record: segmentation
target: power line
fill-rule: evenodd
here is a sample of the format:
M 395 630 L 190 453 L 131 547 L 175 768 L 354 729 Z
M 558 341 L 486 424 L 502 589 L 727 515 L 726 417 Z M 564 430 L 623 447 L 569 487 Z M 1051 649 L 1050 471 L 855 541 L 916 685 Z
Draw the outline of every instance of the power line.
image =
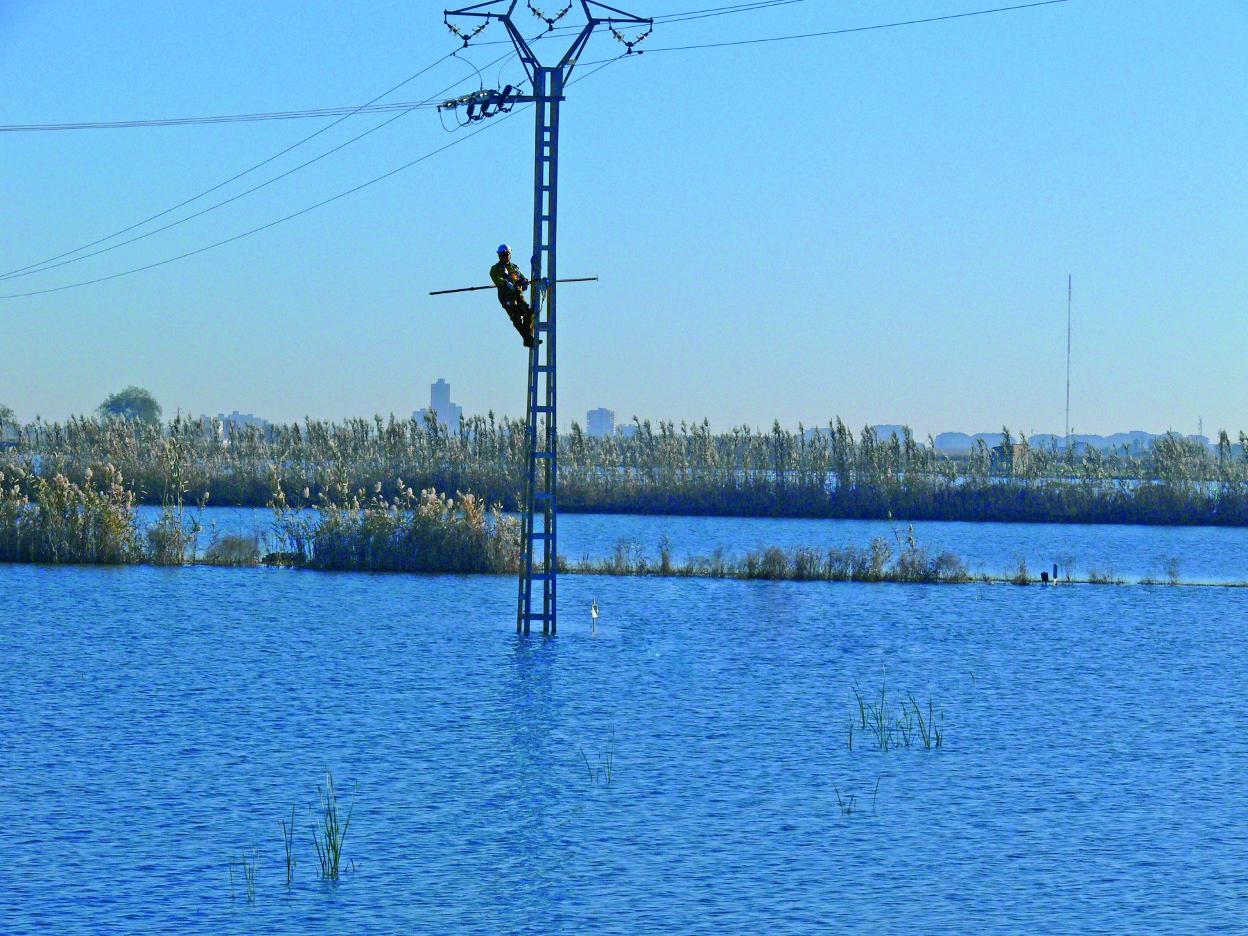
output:
M 285 178 L 353 144 L 405 116 L 414 109 L 430 106 L 443 95 L 466 79 L 459 79 L 432 95 L 424 101 L 416 103 L 367 130 L 279 174 L 236 194 L 179 219 L 126 239 L 77 256 L 73 256 L 57 261 L 49 261 L 0 276 L 0 281 L 41 273 L 100 255 L 168 230 L 234 202 Z M 69 253 L 77 253 L 88 248 L 83 247 Z
M 65 285 L 15 294 L 0 295 L 0 299 L 15 299 L 50 293 L 99 283 L 145 271 L 178 261 L 233 242 L 276 226 L 362 190 L 424 161 L 483 132 L 491 126 L 501 123 L 501 120 L 493 122 L 409 162 L 363 183 L 293 213 L 225 239 L 157 262 L 134 268 L 118 273 Z M 766 37 L 755 39 L 701 44 L 675 47 L 664 47 L 647 50 L 651 52 L 668 51 L 685 51 L 697 49 L 714 48 L 729 46 L 746 45 L 848 34 L 913 25 L 925 24 L 1028 9 L 1068 2 L 1068 0 L 1034 0 L 1034 2 L 953 14 L 880 24 L 774 37 Z M 569 84 L 592 76 L 606 67 L 635 53 L 625 53 L 618 56 L 593 62 L 582 63 L 582 66 L 599 66 L 583 74 Z M 526 107 L 522 107 L 502 115 L 502 121 L 507 119 L 514 114 L 526 109 Z M 508 56 L 502 56 L 485 67 L 490 68 Z M 130 230 L 145 222 L 140 222 L 125 230 Z M 771 0 L 773 5 L 783 0 Z M 219 188 L 231 179 L 213 188 Z M 265 162 L 271 161 L 278 157 L 274 156 Z M 346 119 L 345 116 L 334 124 Z M 176 209 L 168 209 L 164 214 Z M 4 278 L 9 277 L 13 274 L 6 274 Z M 189 199 L 184 205 L 195 199 Z M 378 100 L 384 94 L 373 100 Z M 293 146 L 283 152 L 288 152 Z M 323 132 L 327 127 L 317 133 Z M 241 173 L 237 178 L 246 173 Z
M 397 102 L 389 104 L 376 104 L 255 113 L 110 121 L 0 125 L 0 132 L 7 133 L 78 130 L 147 128 L 238 123 L 356 115 L 385 112 L 422 106 L 417 102 Z
M 171 229 L 245 197 L 313 164 L 385 127 L 406 115 L 411 109 L 396 114 L 379 124 L 306 161 L 256 185 L 186 216 L 118 242 L 84 253 L 54 262 L 49 262 L 35 268 L 0 276 L 0 280 L 8 280 L 42 273 L 91 258 L 137 242 Z
M 60 286 L 14 294 L 0 295 L 0 301 L 36 296 L 100 283 L 153 269 L 221 247 L 289 221 L 351 195 L 415 166 L 500 124 L 514 115 L 528 109 L 532 105 L 523 105 L 494 120 L 419 157 L 365 182 L 285 216 L 224 239 L 175 256 L 113 274 Z M 589 78 L 626 56 L 622 55 L 596 63 L 597 67 L 581 74 L 569 82 L 569 86 Z
M 649 18 L 657 25 L 667 25 L 697 19 L 701 19 L 759 11 L 776 7 L 808 2 L 808 0 L 753 0 L 753 2 L 742 2 L 729 5 L 655 15 Z M 572 26 L 555 27 L 551 32 L 575 31 L 579 26 Z M 500 40 L 478 43 L 476 45 L 497 44 L 508 40 Z
M 0 133 L 15 133 L 153 128 L 257 122 L 341 116 L 345 117 L 413 109 L 428 106 L 422 102 L 407 102 L 378 105 L 374 103 L 429 69 L 425 69 L 363 105 L 234 114 L 104 121 L 81 121 L 0 125 Z M 762 10 L 804 2 L 809 0 L 758 0 L 750 3 L 657 15 L 654 21 L 665 25 L 694 20 Z M 473 43 L 477 46 L 509 44 L 510 39 Z M 557 27 L 547 32 L 557 32 L 580 27 Z M 451 53 L 433 64 L 439 64 L 455 54 Z M 545 37 L 546 32 L 533 39 Z
M 501 120 L 485 125 L 463 136 L 457 138 L 419 157 L 365 182 L 285 216 L 224 239 L 175 256 L 117 273 L 60 286 L 7 295 L 0 295 L 0 299 L 15 299 L 51 293 L 100 283 L 156 268 L 212 250 L 274 227 L 353 194 L 406 170 L 499 124 Z M 518 108 L 511 113 L 517 113 L 525 108 Z M 503 115 L 502 120 L 508 119 L 509 115 Z
M 0 279 L 7 279 L 91 248 L 136 229 L 190 204 L 244 177 L 283 156 L 336 126 L 352 115 L 352 111 L 239 173 L 172 206 L 141 220 L 93 241 L 49 258 L 4 273 Z M 452 53 L 444 56 L 378 95 L 361 107 L 366 107 L 373 104 L 424 74 L 451 57 Z
M 235 114 L 103 121 L 0 125 L 0 133 L 6 133 L 151 128 L 305 119 L 335 116 L 345 117 L 414 109 L 430 106 L 420 102 L 402 102 L 380 105 L 374 103 L 413 78 L 409 78 L 363 105 Z M 1069 0 L 1040 0 L 1032 3 L 961 13 L 858 27 L 754 39 L 653 48 L 647 51 L 679 51 L 810 38 L 928 23 L 1011 11 L 1067 2 Z M 653 16 L 656 25 L 665 25 L 768 9 L 805 2 L 809 0 L 761 0 L 751 3 Z M 492 40 L 474 43 L 475 46 L 506 44 L 511 40 Z M 578 27 L 556 27 L 552 32 L 574 29 Z
M 761 2 L 741 3 L 728 6 L 661 15 L 654 17 L 656 24 L 666 25 L 698 19 L 703 19 L 761 10 L 798 3 L 807 2 L 807 0 L 761 0 Z
M 1069 2 L 1069 0 L 1034 0 L 1034 2 L 952 14 L 870 25 L 779 36 L 698 44 L 652 48 L 637 54 L 680 51 L 760 44 L 865 32 L 907 26 L 940 22 L 1028 9 Z

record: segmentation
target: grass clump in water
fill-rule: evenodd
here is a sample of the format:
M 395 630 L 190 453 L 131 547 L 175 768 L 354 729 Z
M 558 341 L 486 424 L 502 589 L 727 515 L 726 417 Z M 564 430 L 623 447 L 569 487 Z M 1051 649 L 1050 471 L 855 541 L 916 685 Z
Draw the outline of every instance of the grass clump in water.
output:
M 320 866 L 320 875 L 323 880 L 338 881 L 344 870 L 342 863 L 342 851 L 353 811 L 353 803 L 343 819 L 340 809 L 332 774 L 327 770 L 325 787 L 318 790 L 319 798 L 316 823 L 313 830 L 313 840 Z
M 225 535 L 211 543 L 203 555 L 202 562 L 209 565 L 228 566 L 250 566 L 259 564 L 261 558 L 260 539 L 256 536 Z
M 279 534 L 292 546 L 296 564 L 315 569 L 343 569 L 373 571 L 500 573 L 519 569 L 520 523 L 471 494 L 458 493 L 454 499 L 429 488 L 418 493 L 400 480 L 394 498 L 385 498 L 378 487 L 370 496 L 338 486 L 334 496 L 322 495 L 317 521 L 291 511 L 279 487 L 273 502 Z
M 923 747 L 928 750 L 943 748 L 944 732 L 944 707 L 937 709 L 929 698 L 926 707 L 926 714 L 911 692 L 904 700 L 890 699 L 886 684 L 882 684 L 878 698 L 866 696 L 856 683 L 852 687 L 856 708 L 857 719 L 851 718 L 849 726 L 848 747 L 853 750 L 855 724 L 877 750 L 886 751 L 897 748 Z
M 1015 573 L 1010 580 L 1014 585 L 1025 586 L 1031 584 L 1031 579 L 1028 567 L 1025 558 L 1019 558 L 1017 568 Z
M 294 854 L 295 810 L 292 806 L 289 826 L 285 820 L 281 820 L 285 860 L 286 878 L 287 888 L 293 884 L 294 869 L 297 863 Z
M 591 784 L 610 787 L 613 780 L 613 767 L 615 744 L 614 727 L 612 725 L 609 744 L 606 753 L 597 755 L 597 764 L 593 765 L 586 754 L 583 746 L 578 748 Z
M 249 857 L 245 852 L 235 861 L 229 863 L 231 886 L 231 894 L 233 898 L 234 870 L 236 866 L 240 871 L 243 880 L 245 897 L 248 903 L 254 903 L 256 895 L 256 855 L 254 851 Z
M 134 498 L 115 469 L 106 466 L 97 480 L 89 470 L 86 481 L 81 486 L 59 473 L 46 478 L 17 466 L 0 469 L 0 562 L 118 564 L 139 561 L 144 557 L 137 533 L 133 510 Z
M 1097 585 L 1119 585 L 1124 584 L 1124 580 L 1116 575 L 1113 569 L 1090 569 L 1087 575 L 1087 583 Z

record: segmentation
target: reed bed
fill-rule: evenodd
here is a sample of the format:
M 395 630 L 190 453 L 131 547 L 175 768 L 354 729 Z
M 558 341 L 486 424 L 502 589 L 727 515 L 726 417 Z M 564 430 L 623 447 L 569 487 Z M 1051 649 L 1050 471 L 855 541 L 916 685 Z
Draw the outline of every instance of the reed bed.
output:
M 106 467 L 97 478 L 89 471 L 81 485 L 58 473 L 48 477 L 32 473 L 15 465 L 0 471 L 0 562 L 117 564 L 141 561 L 147 557 L 138 536 L 133 507 L 134 495 L 114 468 Z
M 561 571 L 586 574 L 724 578 L 759 580 L 927 583 L 965 583 L 973 580 L 964 561 L 948 551 L 934 554 L 916 543 L 912 531 L 897 550 L 886 538 L 875 538 L 868 546 L 769 548 L 737 558 L 726 557 L 721 549 L 707 557 L 693 557 L 683 562 L 673 562 L 669 545 L 661 545 L 658 560 L 652 561 L 637 541 L 624 540 L 618 543 L 612 556 L 601 560 L 584 559 L 574 564 L 561 559 Z
M 387 499 L 377 487 L 370 496 L 340 488 L 336 499 L 323 494 L 316 519 L 291 510 L 280 488 L 274 502 L 277 535 L 292 547 L 284 556 L 290 563 L 314 569 L 460 573 L 499 573 L 519 570 L 520 524 L 514 517 L 505 516 L 497 505 L 490 508 L 472 494 L 459 494 L 453 499 L 428 488 L 418 493 L 399 480 L 396 495 Z
M 948 457 L 906 431 L 881 438 L 869 426 L 856 435 L 838 419 L 816 431 L 738 428 L 713 434 L 708 424 L 634 421 L 631 435 L 591 439 L 576 425 L 560 438 L 560 508 L 565 511 L 847 518 L 1248 525 L 1248 465 L 1242 432 L 1237 446 L 1222 432 L 1215 451 L 1174 434 L 1160 438 L 1148 453 L 1080 451 L 1075 456 L 1030 446 L 1026 438 L 1004 431 L 1005 441 L 993 450 L 982 444 L 966 456 Z M 524 424 L 490 416 L 466 418 L 457 434 L 430 422 L 378 418 L 229 429 L 211 420 L 177 418 L 163 426 L 136 421 L 83 418 L 22 426 L 2 458 L 50 478 L 59 473 L 80 486 L 107 465 L 117 468 L 141 503 L 167 503 L 172 487 L 215 504 L 265 506 L 277 484 L 289 492 L 306 490 L 309 504 L 341 484 L 395 499 L 401 478 L 414 490 L 464 491 L 512 510 L 524 485 Z

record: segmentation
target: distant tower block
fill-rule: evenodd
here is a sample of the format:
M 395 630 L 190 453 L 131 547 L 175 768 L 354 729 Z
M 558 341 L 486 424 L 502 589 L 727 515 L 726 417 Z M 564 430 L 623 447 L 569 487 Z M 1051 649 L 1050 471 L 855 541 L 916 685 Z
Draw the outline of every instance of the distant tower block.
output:
M 450 395 L 451 391 L 450 385 L 441 377 L 431 386 L 430 401 L 429 408 L 419 410 L 413 413 L 413 419 L 423 424 L 430 414 L 434 420 L 445 427 L 450 434 L 459 434 L 462 418 L 462 407 L 452 404 Z
M 588 436 L 596 438 L 605 438 L 610 437 L 614 434 L 615 420 L 614 412 L 605 408 L 598 408 L 587 412 L 586 431 Z

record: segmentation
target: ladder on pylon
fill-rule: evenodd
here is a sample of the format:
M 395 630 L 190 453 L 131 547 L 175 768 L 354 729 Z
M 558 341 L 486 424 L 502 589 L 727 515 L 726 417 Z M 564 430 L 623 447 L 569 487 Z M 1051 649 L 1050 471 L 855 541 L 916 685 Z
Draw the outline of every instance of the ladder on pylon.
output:
M 526 409 L 526 485 L 523 509 L 522 549 L 516 632 L 529 635 L 532 621 L 541 620 L 543 635 L 556 634 L 557 514 L 556 504 L 557 458 L 556 391 L 556 266 L 559 103 L 563 94 L 564 67 L 536 67 L 533 72 L 533 95 L 536 108 L 534 230 L 530 302 L 534 315 L 535 340 L 529 352 Z M 536 603 L 540 582 L 540 606 Z

